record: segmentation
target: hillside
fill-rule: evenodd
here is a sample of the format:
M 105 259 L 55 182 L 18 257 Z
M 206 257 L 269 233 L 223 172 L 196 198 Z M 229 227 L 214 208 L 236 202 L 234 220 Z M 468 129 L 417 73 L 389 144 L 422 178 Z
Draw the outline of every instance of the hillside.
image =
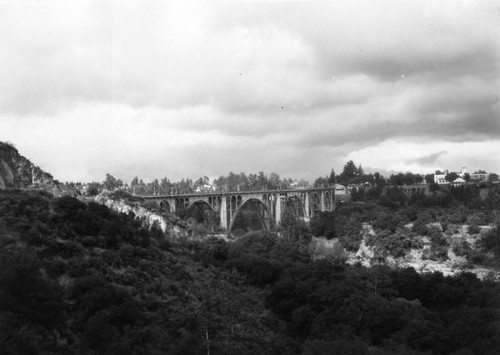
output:
M 207 347 L 202 343 L 208 338 L 213 351 L 224 347 L 224 353 L 262 353 L 264 349 L 275 349 L 280 352 L 280 342 L 269 324 L 277 321 L 264 309 L 259 290 L 242 284 L 242 278 L 236 272 L 203 267 L 186 254 L 188 249 L 171 243 L 156 225 L 150 230 L 143 228 L 133 214 L 116 213 L 101 205 L 93 202 L 86 204 L 70 197 L 55 199 L 45 193 L 7 191 L 0 191 L 0 242 L 1 246 L 0 301 L 1 334 L 0 339 L 0 353 L 5 354 L 38 353 L 43 350 L 58 353 L 154 354 L 159 353 L 196 353 Z
M 27 189 L 25 188 L 38 189 L 42 189 L 55 195 L 68 194 L 75 195 L 76 192 L 70 190 L 53 178 L 53 176 L 34 164 L 28 159 L 20 154 L 14 146 L 8 143 L 0 142 L 0 189 L 16 188 Z
M 393 354 L 450 353 L 465 349 L 472 354 L 496 354 L 500 349 L 496 325 L 499 319 L 500 285 L 490 280 L 481 281 L 470 272 L 447 278 L 440 273 L 418 274 L 412 269 L 391 269 L 381 265 L 369 268 L 358 265 L 349 266 L 337 260 L 311 260 L 308 251 L 308 240 L 295 237 L 291 228 L 281 236 L 271 233 L 251 232 L 230 243 L 216 238 L 194 239 L 172 238 L 154 222 L 150 229 L 144 228 L 133 212 L 119 213 L 95 202 L 84 203 L 72 197 L 55 198 L 42 191 L 1 190 L 0 196 L 0 354 L 199 354 L 203 353 L 220 354 Z

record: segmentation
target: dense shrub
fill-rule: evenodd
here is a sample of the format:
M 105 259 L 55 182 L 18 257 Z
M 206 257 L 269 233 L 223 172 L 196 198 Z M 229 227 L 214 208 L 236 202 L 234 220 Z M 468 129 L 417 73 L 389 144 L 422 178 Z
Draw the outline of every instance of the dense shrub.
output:
M 335 238 L 336 234 L 335 225 L 335 212 L 320 212 L 311 219 L 310 224 L 310 228 L 313 235 L 318 237 L 323 235 L 326 239 L 330 239 Z
M 420 238 L 414 233 L 405 228 L 399 228 L 394 233 L 388 230 L 378 230 L 376 235 L 370 235 L 367 239 L 366 244 L 369 246 L 373 246 L 384 252 L 384 253 L 392 255 L 394 257 L 403 257 L 409 252 L 411 248 L 422 248 L 423 245 Z
M 235 268 L 240 273 L 244 275 L 249 283 L 261 287 L 274 282 L 277 280 L 281 270 L 280 266 L 276 263 L 271 262 L 265 258 L 249 254 L 245 254 L 237 258 L 229 260 L 224 266 L 229 269 Z
M 476 224 L 471 224 L 470 226 L 469 224 L 468 233 L 471 234 L 479 234 L 480 232 L 480 227 Z

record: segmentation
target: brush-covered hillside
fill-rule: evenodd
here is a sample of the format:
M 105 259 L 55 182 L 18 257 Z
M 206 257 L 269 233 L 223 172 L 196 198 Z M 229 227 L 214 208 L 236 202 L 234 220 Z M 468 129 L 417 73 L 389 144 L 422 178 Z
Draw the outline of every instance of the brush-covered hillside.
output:
M 77 193 L 69 189 L 55 180 L 52 175 L 44 171 L 18 152 L 13 144 L 4 142 L 0 142 L 0 189 L 13 188 L 20 188 L 24 189 L 28 188 L 45 190 L 55 195 L 67 194 L 74 195 Z
M 367 265 L 371 264 L 386 263 L 402 266 L 412 266 L 421 272 L 438 270 L 450 274 L 468 270 L 484 277 L 490 272 L 498 277 L 500 272 L 500 185 L 492 184 L 483 187 L 471 185 L 440 187 L 436 185 L 434 190 L 429 194 L 419 193 L 405 194 L 402 188 L 392 187 L 373 193 L 377 187 L 370 188 L 362 198 L 338 206 L 335 212 L 318 213 L 310 222 L 310 231 L 316 237 L 324 237 L 314 241 L 316 257 L 321 257 L 321 252 L 326 250 L 336 242 L 347 252 L 350 262 L 360 262 Z
M 43 192 L 2 190 L 0 194 L 0 344 L 0 354 L 170 354 L 204 353 L 209 347 L 213 353 L 247 353 L 284 352 L 285 346 L 280 334 L 275 333 L 277 318 L 263 306 L 262 290 L 246 285 L 241 275 L 231 269 L 208 267 L 196 262 L 192 254 L 195 247 L 171 243 L 158 226 L 146 230 L 132 214 L 120 214 L 94 202 L 86 204 L 72 197 L 55 198 Z M 225 257 L 228 245 L 208 242 L 216 259 Z
M 419 274 L 413 269 L 392 269 L 382 265 L 367 268 L 359 264 L 350 266 L 336 259 L 311 261 L 302 221 L 289 219 L 281 235 L 263 232 L 251 232 L 232 242 L 214 238 L 173 238 L 155 223 L 148 229 L 131 213 L 118 213 L 97 202 L 84 203 L 72 197 L 56 197 L 41 191 L 0 190 L 0 354 L 317 354 L 498 354 L 500 350 L 499 329 L 500 285 L 492 280 L 481 280 L 469 272 L 447 278 L 440 273 Z

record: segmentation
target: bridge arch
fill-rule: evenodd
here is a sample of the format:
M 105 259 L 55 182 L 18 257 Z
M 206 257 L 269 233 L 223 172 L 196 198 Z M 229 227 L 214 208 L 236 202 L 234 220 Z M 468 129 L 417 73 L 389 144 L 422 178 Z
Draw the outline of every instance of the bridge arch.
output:
M 215 211 L 213 206 L 208 202 L 206 200 L 200 199 L 196 199 L 198 200 L 189 201 L 189 203 L 186 208 L 188 210 L 194 206 L 192 205 L 199 204 L 204 204 L 208 206 L 212 211 Z
M 166 210 L 168 212 L 172 212 L 172 209 L 169 202 L 167 200 L 164 200 L 160 201 L 159 205 L 160 209 Z
M 312 208 L 312 212 L 315 214 L 319 212 L 321 212 L 321 196 L 316 192 L 314 192 L 311 197 L 311 199 L 310 203 Z
M 237 208 L 234 214 L 228 229 L 229 234 L 232 231 L 234 224 L 238 217 L 241 214 L 245 207 L 252 204 L 259 209 L 256 211 L 263 229 L 268 231 L 270 228 L 270 222 L 271 214 L 268 207 L 265 202 L 258 198 L 250 198 L 243 201 Z
M 191 217 L 194 217 L 198 223 L 202 222 L 203 220 L 209 223 L 217 224 L 216 211 L 210 203 L 205 200 L 201 199 L 197 199 L 189 202 L 186 207 L 186 214 Z
M 301 198 L 294 194 L 293 195 L 287 196 L 285 203 L 285 209 L 288 209 L 292 211 L 295 217 L 302 217 L 302 219 L 305 215 L 305 212 L 303 203 Z
M 188 206 L 189 208 L 189 198 L 185 197 L 175 198 L 175 206 L 176 204 L 175 210 L 177 215 L 182 218 L 186 217 Z

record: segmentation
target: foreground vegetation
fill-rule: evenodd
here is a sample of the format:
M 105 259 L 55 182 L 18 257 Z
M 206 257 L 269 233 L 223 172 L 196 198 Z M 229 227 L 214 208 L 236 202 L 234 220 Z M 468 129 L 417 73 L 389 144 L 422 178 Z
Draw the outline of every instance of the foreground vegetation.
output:
M 0 354 L 275 354 L 413 354 L 428 353 L 495 354 L 500 352 L 499 328 L 500 285 L 492 280 L 481 280 L 468 272 L 452 278 L 438 273 L 420 275 L 412 269 L 392 270 L 380 264 L 370 268 L 329 260 L 312 261 L 308 253 L 308 237 L 295 232 L 304 226 L 291 219 L 279 236 L 273 233 L 251 232 L 232 242 L 214 238 L 198 239 L 174 238 L 163 233 L 156 225 L 147 230 L 130 214 L 118 214 L 94 202 L 86 204 L 71 197 L 54 198 L 46 193 L 4 190 L 0 194 Z

